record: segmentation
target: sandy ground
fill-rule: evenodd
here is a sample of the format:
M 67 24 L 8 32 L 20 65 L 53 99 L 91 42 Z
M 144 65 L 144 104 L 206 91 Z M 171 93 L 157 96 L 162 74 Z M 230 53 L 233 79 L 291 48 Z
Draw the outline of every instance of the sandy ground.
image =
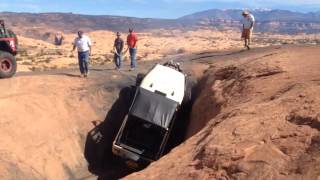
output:
M 214 51 L 236 49 L 241 49 L 243 46 L 240 37 L 240 32 L 231 30 L 227 31 L 219 31 L 211 29 L 200 29 L 191 31 L 173 30 L 160 30 L 152 30 L 142 33 L 138 33 L 139 39 L 137 56 L 139 61 L 144 61 L 157 60 L 165 58 L 172 58 L 178 55 L 183 55 L 197 53 L 205 51 Z M 76 53 L 71 53 L 72 43 L 76 34 L 64 34 L 65 40 L 63 45 L 57 47 L 53 45 L 53 37 L 49 38 L 52 42 L 32 39 L 23 37 L 19 37 L 20 43 L 20 52 L 17 57 L 18 65 L 18 71 L 40 71 L 63 68 L 69 68 L 77 65 Z M 254 47 L 267 47 L 272 45 L 295 44 L 320 44 L 320 34 L 281 35 L 277 34 L 267 34 L 255 33 L 252 45 Z M 94 31 L 87 34 L 93 40 L 93 48 L 91 62 L 94 65 L 102 65 L 107 64 L 113 61 L 113 55 L 112 50 L 115 37 L 115 33 L 108 31 Z M 125 41 L 127 33 L 123 33 L 122 37 Z M 125 61 L 129 58 L 128 52 L 124 57 Z
M 280 46 L 267 48 L 258 48 L 251 51 L 234 50 L 222 51 L 209 51 L 176 57 L 181 62 L 188 73 L 201 77 L 204 70 L 209 68 L 201 81 L 199 95 L 192 111 L 192 118 L 188 131 L 190 139 L 145 170 L 131 175 L 126 179 L 188 179 L 256 179 L 260 177 L 279 179 L 283 178 L 294 179 L 300 178 L 311 179 L 319 176 L 319 149 L 317 145 L 319 133 L 319 74 L 319 47 Z M 87 165 L 83 155 L 85 137 L 89 130 L 93 128 L 91 121 L 104 120 L 108 111 L 117 98 L 120 89 L 134 83 L 134 76 L 139 72 L 148 70 L 155 62 L 141 62 L 137 72 L 127 72 L 128 65 L 120 72 L 113 70 L 113 65 L 107 64 L 93 67 L 88 79 L 78 78 L 78 70 L 53 70 L 46 72 L 30 73 L 19 73 L 13 78 L 0 80 L 0 145 L 0 179 L 46 179 L 50 180 L 75 179 L 97 179 L 86 170 Z
M 16 179 L 24 179 L 24 177 L 32 179 L 68 179 L 70 175 L 79 176 L 72 173 L 72 171 L 85 166 L 85 161 L 83 161 L 82 152 L 84 132 L 89 130 L 90 126 L 90 120 L 94 120 L 99 118 L 97 114 L 86 99 L 91 97 L 87 96 L 86 82 L 77 78 L 58 76 L 46 76 L 18 77 L 8 80 L 1 80 L 1 97 L 0 106 L 2 110 L 1 115 L 1 143 L 3 145 L 0 150 L 4 155 L 0 157 L 20 168 L 27 167 L 32 170 L 28 172 L 24 172 Z M 2 179 L 6 179 L 15 173 L 11 166 L 4 164 L 4 174 L 1 170 Z M 97 98 L 103 99 L 103 95 L 97 94 Z

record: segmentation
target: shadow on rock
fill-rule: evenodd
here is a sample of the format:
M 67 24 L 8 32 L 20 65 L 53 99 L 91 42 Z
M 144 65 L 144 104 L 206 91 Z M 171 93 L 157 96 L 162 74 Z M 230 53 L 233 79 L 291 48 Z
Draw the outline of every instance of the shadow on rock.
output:
M 98 180 L 111 179 L 118 179 L 132 173 L 132 172 L 120 159 L 113 155 L 112 150 L 112 144 L 120 128 L 122 123 L 126 116 L 129 110 L 131 103 L 133 99 L 135 90 L 134 87 L 126 87 L 121 90 L 118 98 L 113 105 L 110 110 L 107 114 L 105 120 L 99 124 L 95 124 L 95 128 L 90 131 L 87 136 L 84 155 L 89 165 L 88 170 L 92 173 L 99 176 Z
M 99 176 L 98 180 L 107 180 L 118 179 L 130 174 L 134 171 L 128 167 L 119 157 L 113 155 L 112 150 L 112 144 L 127 114 L 132 103 L 135 91 L 135 87 L 127 87 L 120 90 L 119 97 L 108 112 L 104 121 L 97 125 L 88 133 L 85 146 L 85 157 L 89 164 L 88 170 L 94 174 Z M 172 129 L 172 133 L 169 138 L 167 146 L 165 150 L 165 154 L 169 153 L 171 149 L 182 143 L 185 139 L 186 131 L 188 127 L 190 118 L 190 114 L 196 94 L 196 82 L 190 82 L 187 85 L 185 94 L 186 95 L 181 108 L 177 116 L 176 121 Z
M 172 149 L 178 146 L 186 140 L 187 131 L 190 123 L 190 117 L 192 109 L 192 107 L 197 96 L 198 96 L 197 81 L 196 79 L 189 77 L 188 77 L 185 91 L 185 95 L 181 108 L 178 113 L 174 124 L 172 128 L 172 132 L 169 138 L 167 146 L 165 152 L 165 154 L 169 153 Z

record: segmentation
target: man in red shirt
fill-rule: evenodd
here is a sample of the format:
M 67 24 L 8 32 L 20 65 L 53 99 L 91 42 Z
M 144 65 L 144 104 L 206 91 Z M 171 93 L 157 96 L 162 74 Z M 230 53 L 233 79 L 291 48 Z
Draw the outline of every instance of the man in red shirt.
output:
M 129 31 L 129 35 L 127 37 L 127 43 L 130 55 L 131 63 L 131 67 L 130 71 L 134 70 L 136 67 L 137 62 L 136 61 L 137 48 L 137 44 L 138 38 L 136 34 L 134 33 L 132 28 L 130 28 Z

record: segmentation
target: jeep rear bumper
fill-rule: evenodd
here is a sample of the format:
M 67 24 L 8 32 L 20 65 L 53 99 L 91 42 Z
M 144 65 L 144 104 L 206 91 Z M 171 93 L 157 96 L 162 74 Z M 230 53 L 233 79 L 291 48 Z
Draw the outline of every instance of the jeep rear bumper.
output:
M 128 164 L 130 161 L 135 163 L 136 164 L 140 167 L 144 167 L 148 165 L 148 164 L 152 162 L 152 160 L 150 160 L 141 156 L 140 155 L 130 151 L 114 143 L 112 147 L 112 150 L 113 154 L 120 157 Z M 133 166 L 131 168 L 137 169 L 139 167 Z
M 129 159 L 137 162 L 140 158 L 140 156 L 128 150 L 126 150 L 126 149 L 115 144 L 113 144 L 112 151 L 115 155 L 119 156 L 125 159 Z

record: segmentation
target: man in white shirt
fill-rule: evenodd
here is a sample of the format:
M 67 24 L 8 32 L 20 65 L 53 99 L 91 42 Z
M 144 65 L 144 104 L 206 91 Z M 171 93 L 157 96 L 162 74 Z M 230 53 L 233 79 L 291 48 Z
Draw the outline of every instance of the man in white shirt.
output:
M 252 34 L 253 28 L 255 21 L 255 20 L 254 16 L 247 11 L 243 11 L 242 16 L 243 16 L 242 23 L 242 37 L 244 40 L 245 45 L 244 45 L 249 51 L 250 49 L 250 45 Z
M 77 48 L 78 54 L 78 58 L 79 66 L 81 74 L 81 77 L 87 77 L 88 75 L 88 67 L 89 57 L 91 54 L 91 48 L 92 44 L 90 39 L 88 36 L 84 35 L 83 31 L 78 31 L 78 37 L 76 37 L 73 43 L 73 47 L 72 52 Z

